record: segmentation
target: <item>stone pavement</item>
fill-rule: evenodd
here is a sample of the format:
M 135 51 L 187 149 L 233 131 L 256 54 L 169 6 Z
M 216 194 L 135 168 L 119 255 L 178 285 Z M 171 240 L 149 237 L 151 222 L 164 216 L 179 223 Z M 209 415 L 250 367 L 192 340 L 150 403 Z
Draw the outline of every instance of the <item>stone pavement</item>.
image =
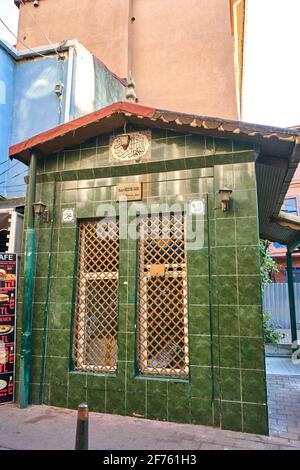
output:
M 290 439 L 300 440 L 300 375 L 296 376 L 270 375 L 268 377 L 268 399 L 269 421 L 270 433 L 274 436 L 282 437 Z
M 268 376 L 271 375 L 297 376 L 300 376 L 300 363 L 296 364 L 292 362 L 291 358 L 287 357 L 288 358 L 276 357 L 266 357 L 266 371 Z
M 204 426 L 171 423 L 96 413 L 90 413 L 90 425 L 89 429 L 90 441 L 89 449 L 102 450 L 194 450 L 198 449 L 227 450 L 235 449 L 248 450 L 279 450 L 288 449 L 293 450 L 300 449 L 300 441 L 286 436 L 263 436 L 222 430 Z M 0 407 L 0 447 L 19 450 L 65 450 L 70 450 L 74 449 L 76 426 L 76 411 L 59 408 L 43 406 L 32 406 L 24 410 L 19 409 L 16 405 L 5 405 Z M 274 391 L 276 397 L 278 392 Z

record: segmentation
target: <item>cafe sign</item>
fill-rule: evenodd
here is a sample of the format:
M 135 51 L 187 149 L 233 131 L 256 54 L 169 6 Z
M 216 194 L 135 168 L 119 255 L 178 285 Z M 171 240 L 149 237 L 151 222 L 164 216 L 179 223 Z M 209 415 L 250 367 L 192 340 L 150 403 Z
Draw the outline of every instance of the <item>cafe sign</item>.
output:
M 16 254 L 0 253 L 0 404 L 9 403 L 14 401 L 14 383 L 15 361 L 15 340 L 16 318 L 16 293 L 17 271 L 17 265 Z

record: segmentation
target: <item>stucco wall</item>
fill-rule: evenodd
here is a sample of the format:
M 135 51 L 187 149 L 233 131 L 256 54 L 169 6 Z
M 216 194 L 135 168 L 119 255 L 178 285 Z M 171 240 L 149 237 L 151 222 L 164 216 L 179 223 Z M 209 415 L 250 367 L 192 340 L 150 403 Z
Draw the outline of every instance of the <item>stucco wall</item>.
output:
M 10 162 L 4 163 L 7 159 L 7 149 L 9 145 L 10 137 L 12 126 L 12 116 L 14 93 L 14 77 L 15 65 L 13 60 L 6 51 L 5 49 L 0 48 L 0 165 L 0 173 L 3 173 L 0 177 L 0 194 L 3 195 L 4 189 L 4 183 L 9 177 L 9 172 L 5 172 L 10 166 Z
M 233 44 L 230 21 L 230 2 L 223 0 L 133 0 L 132 15 L 136 20 L 129 25 L 132 42 L 132 72 L 137 85 L 139 102 L 157 107 L 185 112 L 236 119 L 237 115 L 237 107 Z M 78 3 L 71 0 L 63 0 L 64 9 L 61 0 L 43 0 L 37 9 L 30 3 L 20 7 L 19 37 L 25 39 L 30 47 L 44 43 L 44 38 L 40 29 L 44 30 L 53 42 L 72 38 L 76 38 L 111 69 L 121 77 L 126 77 L 128 72 L 128 34 L 129 0 L 82 0 Z M 36 24 L 26 9 L 30 9 L 37 18 L 41 28 L 36 28 Z

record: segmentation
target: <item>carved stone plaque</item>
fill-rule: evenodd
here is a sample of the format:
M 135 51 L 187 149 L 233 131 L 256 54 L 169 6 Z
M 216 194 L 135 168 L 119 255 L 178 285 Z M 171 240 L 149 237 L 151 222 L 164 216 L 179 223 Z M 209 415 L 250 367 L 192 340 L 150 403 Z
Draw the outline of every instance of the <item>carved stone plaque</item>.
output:
M 127 143 L 126 140 L 124 146 L 124 135 L 112 136 L 110 139 L 110 156 L 112 160 L 116 160 L 122 162 L 145 160 L 148 160 L 150 157 L 151 139 L 151 131 L 141 131 L 137 132 L 133 132 L 126 134 L 129 138 Z

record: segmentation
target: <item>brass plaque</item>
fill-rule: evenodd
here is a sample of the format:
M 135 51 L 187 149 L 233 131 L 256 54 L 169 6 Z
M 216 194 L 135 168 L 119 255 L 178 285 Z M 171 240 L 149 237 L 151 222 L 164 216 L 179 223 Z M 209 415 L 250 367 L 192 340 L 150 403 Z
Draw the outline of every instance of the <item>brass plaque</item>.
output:
M 162 264 L 152 264 L 150 267 L 150 275 L 154 277 L 157 277 L 164 276 L 165 272 L 165 266 Z
M 120 202 L 120 200 L 136 201 L 140 201 L 142 198 L 142 183 L 126 183 L 122 184 L 118 184 L 117 186 L 117 190 L 116 197 L 117 202 Z

